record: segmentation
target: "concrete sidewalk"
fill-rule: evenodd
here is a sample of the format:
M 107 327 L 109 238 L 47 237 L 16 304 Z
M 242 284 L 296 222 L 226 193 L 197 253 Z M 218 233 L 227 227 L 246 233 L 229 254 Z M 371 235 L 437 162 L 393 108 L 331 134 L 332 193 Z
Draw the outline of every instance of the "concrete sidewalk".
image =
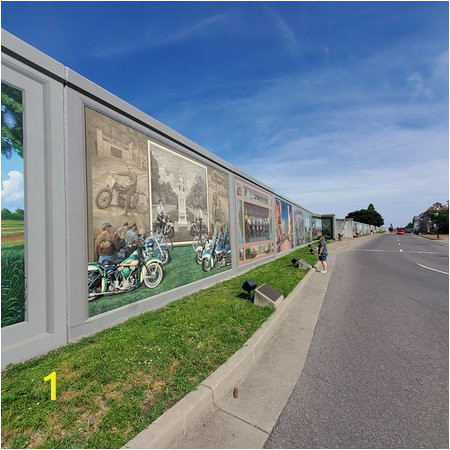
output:
M 329 245 L 330 251 L 327 274 L 312 273 L 301 290 L 297 290 L 289 305 L 287 314 L 271 341 L 267 343 L 262 356 L 254 366 L 247 377 L 215 402 L 215 407 L 203 418 L 185 432 L 183 436 L 167 447 L 174 448 L 262 448 L 287 401 L 303 369 L 328 284 L 335 262 L 337 253 L 359 244 L 373 236 L 368 236 L 350 241 L 338 242 Z

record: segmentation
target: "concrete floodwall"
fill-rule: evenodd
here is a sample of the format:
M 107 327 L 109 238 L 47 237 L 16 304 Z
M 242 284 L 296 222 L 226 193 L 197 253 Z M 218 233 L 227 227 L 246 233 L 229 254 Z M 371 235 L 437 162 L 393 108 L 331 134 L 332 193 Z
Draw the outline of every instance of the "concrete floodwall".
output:
M 288 251 L 313 241 L 320 232 L 333 239 L 336 233 L 336 222 L 333 214 L 316 214 L 277 192 L 66 67 L 2 30 L 2 365 L 22 361 L 121 322 L 137 314 L 161 307 L 174 300 L 278 257 Z M 127 257 L 127 251 L 131 251 L 130 264 L 121 268 L 113 282 L 99 275 L 98 258 L 103 255 L 119 261 Z M 170 260 L 165 265 L 155 262 L 151 273 L 149 261 L 162 260 L 161 248 L 156 245 L 154 229 L 167 226 L 166 233 L 170 239 Z M 197 258 L 198 238 L 208 238 L 223 250 L 213 263 L 205 264 L 205 251 Z M 146 265 L 134 264 L 132 243 L 137 233 L 147 241 L 139 257 L 147 260 Z M 152 288 L 142 284 L 143 280 L 151 280 Z
M 344 238 L 352 238 L 360 236 L 374 233 L 378 232 L 382 229 L 376 226 L 363 223 L 355 221 L 351 218 L 345 219 L 336 219 L 336 224 L 337 234 Z

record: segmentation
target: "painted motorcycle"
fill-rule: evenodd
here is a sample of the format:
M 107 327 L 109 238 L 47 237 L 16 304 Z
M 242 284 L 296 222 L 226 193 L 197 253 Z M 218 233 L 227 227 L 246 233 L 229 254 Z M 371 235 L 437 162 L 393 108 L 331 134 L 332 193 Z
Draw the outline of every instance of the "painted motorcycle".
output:
M 228 264 L 231 264 L 231 248 L 228 233 L 228 227 L 225 227 L 224 232 L 217 238 L 215 230 L 212 239 L 206 242 L 202 254 L 202 268 L 206 273 L 215 266 L 221 268 Z
M 125 208 L 127 188 L 119 183 L 113 175 L 109 175 L 106 180 L 106 186 L 98 191 L 95 198 L 96 206 L 100 209 L 105 209 L 110 206 L 115 194 L 118 207 Z M 140 192 L 135 192 L 129 199 L 129 209 L 136 209 L 139 213 L 147 212 L 149 208 L 148 198 L 146 194 Z
M 168 238 L 173 238 L 174 236 L 174 225 L 172 221 L 170 219 L 168 215 L 166 215 L 162 217 L 159 217 L 158 221 L 154 224 L 153 230 L 155 233 L 162 234 Z
M 163 266 L 168 264 L 171 259 L 171 255 L 170 250 L 168 246 L 165 242 L 164 235 L 160 234 L 152 233 L 148 233 L 150 234 L 143 235 L 142 238 L 143 243 L 142 244 L 144 256 L 149 257 L 154 257 L 160 260 Z
M 127 292 L 135 289 L 143 283 L 150 289 L 156 288 L 162 281 L 164 273 L 161 261 L 153 256 L 145 256 L 141 247 L 138 247 L 125 259 L 119 262 L 106 261 L 102 264 L 96 263 L 88 263 L 88 296 L 90 300 L 103 296 L 112 295 Z
M 195 221 L 191 223 L 191 234 L 193 237 L 198 236 L 200 236 L 200 227 L 201 229 L 201 233 L 205 235 L 208 233 L 208 228 L 206 224 L 202 222 L 200 225 L 201 220 L 195 217 Z

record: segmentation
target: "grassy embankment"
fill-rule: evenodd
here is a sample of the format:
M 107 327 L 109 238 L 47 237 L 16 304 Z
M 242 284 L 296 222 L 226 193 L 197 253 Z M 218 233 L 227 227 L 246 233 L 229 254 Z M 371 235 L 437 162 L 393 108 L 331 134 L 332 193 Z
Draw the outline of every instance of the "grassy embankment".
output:
M 308 253 L 307 248 L 294 251 L 279 259 L 256 268 L 248 272 L 179 300 L 162 309 L 146 313 L 121 324 L 29 362 L 7 368 L 2 375 L 2 448 L 119 448 L 192 390 L 242 346 L 272 313 L 270 308 L 258 308 L 242 297 L 241 284 L 248 278 L 254 278 L 259 284 L 266 283 L 287 296 L 306 274 L 306 270 L 294 269 L 290 263 L 291 257 L 304 258 L 315 264 L 317 257 Z M 42 379 L 54 370 L 57 378 L 57 401 L 50 401 L 50 385 Z
M 1 327 L 21 322 L 25 319 L 25 275 L 24 252 L 24 222 L 19 220 L 2 220 L 1 241 L 1 273 L 2 277 L 1 288 Z

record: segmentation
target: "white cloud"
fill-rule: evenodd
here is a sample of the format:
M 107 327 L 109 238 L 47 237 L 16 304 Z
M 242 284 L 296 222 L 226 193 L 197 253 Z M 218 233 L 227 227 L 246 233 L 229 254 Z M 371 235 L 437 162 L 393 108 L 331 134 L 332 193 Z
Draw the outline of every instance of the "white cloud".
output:
M 412 94 L 415 96 L 424 96 L 428 98 L 432 98 L 432 91 L 426 82 L 421 74 L 417 72 L 415 72 L 406 79 L 413 90 Z
M 23 175 L 20 171 L 13 170 L 8 173 L 9 178 L 3 181 L 2 184 L 1 197 L 3 202 L 10 203 L 14 203 L 24 199 L 24 188 Z
M 138 42 L 133 36 L 132 41 L 123 43 L 114 42 L 113 45 L 106 45 L 94 50 L 92 56 L 99 58 L 114 58 L 124 55 L 128 55 L 142 51 L 176 43 L 197 36 L 203 36 L 208 33 L 215 33 L 219 29 L 221 24 L 226 24 L 228 20 L 227 14 L 220 14 L 204 18 L 197 23 L 193 23 L 172 32 L 167 32 L 167 29 L 162 32 L 153 32 L 146 35 L 141 35 Z
M 290 47 L 296 47 L 296 40 L 294 32 L 290 28 L 282 17 L 270 8 L 266 7 L 265 10 L 270 13 L 270 14 L 274 19 L 274 23 L 276 28 L 280 34 L 283 39 L 288 43 Z

